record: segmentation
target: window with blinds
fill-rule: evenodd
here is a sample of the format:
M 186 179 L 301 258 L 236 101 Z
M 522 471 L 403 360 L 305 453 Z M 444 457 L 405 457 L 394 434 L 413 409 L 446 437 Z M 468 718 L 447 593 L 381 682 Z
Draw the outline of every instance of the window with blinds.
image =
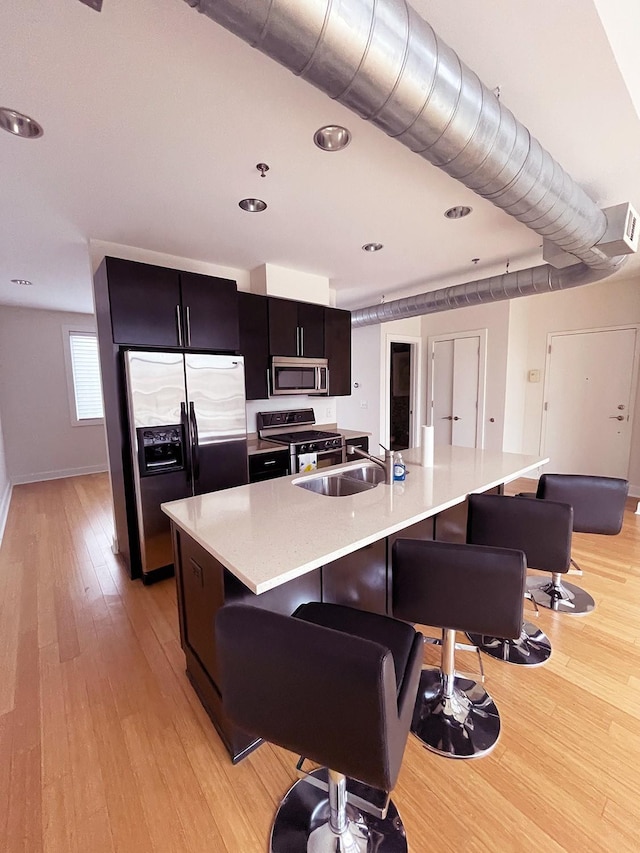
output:
M 95 333 L 68 330 L 68 338 L 76 422 L 81 423 L 102 419 L 104 415 L 101 388 L 97 337 Z

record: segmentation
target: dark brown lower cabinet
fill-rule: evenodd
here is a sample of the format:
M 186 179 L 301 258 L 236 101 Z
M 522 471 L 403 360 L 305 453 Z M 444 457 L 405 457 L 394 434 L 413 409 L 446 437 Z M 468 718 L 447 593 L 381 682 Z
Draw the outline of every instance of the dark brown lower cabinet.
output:
M 219 609 L 230 603 L 242 602 L 290 615 L 300 604 L 321 599 L 321 577 L 318 569 L 260 595 L 251 592 L 216 559 L 190 537 L 172 525 L 181 643 L 185 654 L 187 675 L 199 698 L 221 737 L 234 763 L 238 761 L 260 744 L 261 739 L 240 729 L 229 720 L 224 709 L 223 690 L 218 670 L 214 626 L 215 618 Z
M 385 539 L 377 541 L 322 567 L 322 601 L 340 604 L 360 609 L 383 614 L 387 613 L 387 564 Z

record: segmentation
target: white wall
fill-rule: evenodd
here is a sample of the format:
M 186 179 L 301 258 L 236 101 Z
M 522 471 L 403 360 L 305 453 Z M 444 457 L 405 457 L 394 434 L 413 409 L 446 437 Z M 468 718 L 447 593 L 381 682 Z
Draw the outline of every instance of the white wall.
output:
M 489 449 L 503 450 L 503 439 L 505 424 L 505 408 L 508 346 L 509 342 L 509 302 L 505 301 L 491 304 L 465 307 L 422 317 L 422 336 L 425 342 L 424 351 L 426 363 L 429 358 L 427 339 L 432 336 L 487 328 L 486 379 L 484 439 L 484 446 Z M 426 385 L 427 373 L 425 368 L 424 376 Z
M 2 540 L 8 512 L 11 495 L 11 483 L 7 471 L 1 419 L 0 421 L 0 544 Z
M 352 396 L 337 398 L 337 424 L 341 427 L 370 433 L 369 447 L 372 453 L 378 453 L 380 437 L 380 409 L 381 341 L 385 325 L 376 325 L 352 329 Z
M 0 409 L 2 413 L 7 472 L 13 483 L 26 482 L 105 470 L 107 466 L 105 434 L 103 425 L 72 426 L 64 361 L 62 326 L 68 325 L 95 328 L 94 317 L 89 315 L 0 306 Z

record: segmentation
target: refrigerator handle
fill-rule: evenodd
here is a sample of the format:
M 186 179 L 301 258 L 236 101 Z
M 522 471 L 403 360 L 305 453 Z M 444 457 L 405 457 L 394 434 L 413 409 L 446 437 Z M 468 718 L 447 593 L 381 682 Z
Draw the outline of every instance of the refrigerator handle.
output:
M 193 480 L 194 482 L 199 479 L 199 461 L 198 432 L 196 415 L 193 401 L 189 405 L 189 418 L 191 426 L 191 439 L 193 467 Z
M 183 434 L 183 446 L 184 462 L 187 480 L 191 484 L 192 476 L 191 440 L 190 425 L 185 402 L 180 402 L 180 409 L 181 412 L 180 417 Z

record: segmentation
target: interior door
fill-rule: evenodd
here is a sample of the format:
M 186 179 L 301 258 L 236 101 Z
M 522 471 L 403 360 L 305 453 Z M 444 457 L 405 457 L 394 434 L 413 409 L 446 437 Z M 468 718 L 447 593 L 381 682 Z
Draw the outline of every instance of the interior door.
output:
M 551 335 L 545 386 L 545 404 L 542 445 L 544 454 L 550 457 L 549 470 L 560 473 L 577 473 L 621 477 L 627 477 L 631 436 L 631 408 L 638 329 L 629 328 Z
M 432 421 L 434 428 L 434 444 L 450 444 L 467 447 L 478 447 L 478 425 L 480 385 L 480 335 L 468 335 L 459 337 L 434 339 L 432 346 L 432 373 L 431 382 L 432 404 Z

